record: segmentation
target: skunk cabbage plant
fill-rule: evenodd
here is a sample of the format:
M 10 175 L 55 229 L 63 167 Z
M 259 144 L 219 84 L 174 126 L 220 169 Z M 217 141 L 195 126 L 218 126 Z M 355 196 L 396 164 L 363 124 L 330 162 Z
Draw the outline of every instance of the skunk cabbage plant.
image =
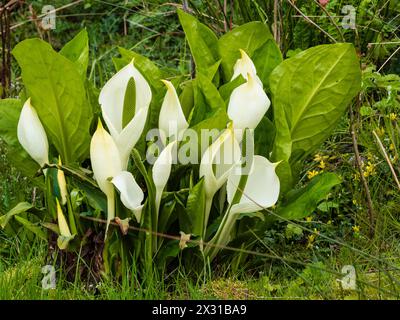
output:
M 140 278 L 155 268 L 163 269 L 178 262 L 197 270 L 203 270 L 205 261 L 212 263 L 213 259 L 247 259 L 222 248 L 252 246 L 256 236 L 262 235 L 274 219 L 300 219 L 310 214 L 323 199 L 327 199 L 340 180 L 334 173 L 321 173 L 309 182 L 300 181 L 304 161 L 326 140 L 360 89 L 360 71 L 358 58 L 353 45 L 346 43 L 323 45 L 305 50 L 284 61 L 266 23 L 252 22 L 236 27 L 219 38 L 212 31 L 189 14 L 178 9 L 178 15 L 196 66 L 195 74 L 188 71 L 186 65 L 175 71 L 160 67 L 136 52 L 119 48 L 119 56 L 112 59 L 117 71 L 100 89 L 86 79 L 89 51 L 87 31 L 83 30 L 58 53 L 41 39 L 29 39 L 18 43 L 12 52 L 20 67 L 24 89 L 17 99 L 0 100 L 0 134 L 13 154 L 12 161 L 45 195 L 44 211 L 39 204 L 21 203 L 0 217 L 0 226 L 6 231 L 23 229 L 30 234 L 51 241 L 53 234 L 58 235 L 57 246 L 68 254 L 79 254 L 81 247 L 93 245 L 93 241 L 103 241 L 102 252 L 96 258 L 102 265 L 101 274 L 126 275 L 131 265 L 136 264 Z

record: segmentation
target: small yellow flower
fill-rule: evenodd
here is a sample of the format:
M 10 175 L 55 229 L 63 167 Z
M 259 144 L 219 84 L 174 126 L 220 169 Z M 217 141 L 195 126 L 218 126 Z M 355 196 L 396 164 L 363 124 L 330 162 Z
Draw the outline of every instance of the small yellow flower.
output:
M 394 121 L 395 120 L 397 119 L 397 114 L 393 113 L 390 113 L 389 116 L 390 120 Z
M 308 171 L 307 174 L 308 179 L 311 179 L 323 171 L 319 171 L 313 170 L 312 171 Z
M 327 164 L 323 161 L 325 160 L 321 160 L 319 164 L 319 168 L 324 169 L 325 169 L 326 165 Z
M 389 149 L 393 151 L 395 148 L 393 143 L 391 143 L 389 147 Z
M 352 229 L 354 233 L 359 233 L 360 231 L 360 226 L 356 225 L 352 226 Z
M 329 156 L 325 155 L 315 154 L 314 159 L 312 159 L 316 162 L 320 162 L 329 158 Z
M 306 221 L 309 222 L 311 222 L 313 218 L 311 216 L 307 216 L 309 217 L 306 217 Z
M 314 157 L 314 161 L 317 162 L 321 161 L 322 158 L 320 154 L 316 154 Z
M 319 231 L 315 228 L 313 229 L 314 233 L 307 236 L 307 244 L 306 248 L 309 249 L 307 248 L 312 248 L 316 238 L 319 233 Z
M 358 205 L 358 201 L 355 199 L 353 199 L 352 202 L 354 205 Z
M 364 177 L 368 177 L 374 175 L 376 173 L 375 169 L 375 165 L 373 164 L 369 161 L 368 160 L 366 167 L 365 165 L 365 169 L 363 173 Z
M 310 234 L 312 235 L 308 235 L 307 238 L 307 244 L 306 248 L 309 249 L 307 248 L 312 248 L 313 246 L 314 240 L 315 242 L 316 235 L 314 234 Z

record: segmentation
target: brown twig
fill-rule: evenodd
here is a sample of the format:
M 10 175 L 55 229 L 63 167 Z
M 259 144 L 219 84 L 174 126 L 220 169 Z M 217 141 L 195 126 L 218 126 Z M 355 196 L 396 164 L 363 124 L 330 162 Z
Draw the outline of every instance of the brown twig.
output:
M 337 30 L 340 36 L 342 41 L 345 42 L 345 39 L 342 31 L 333 18 L 323 5 L 321 5 L 319 1 L 315 0 L 314 1 L 328 17 Z
M 388 156 L 384 146 L 376 133 L 374 129 L 372 132 L 375 137 L 378 144 L 383 154 L 385 159 L 388 164 L 395 181 L 400 191 L 400 183 L 397 176 L 395 171 Z
M 308 17 L 290 0 L 287 0 L 287 1 L 302 17 L 308 22 L 314 26 L 327 36 L 335 43 L 337 43 L 336 39 L 331 35 L 323 29 Z
M 370 237 L 374 236 L 374 214 L 373 205 L 367 181 L 363 173 L 362 166 L 362 162 L 359 151 L 358 147 L 356 131 L 356 125 L 354 119 L 354 115 L 352 105 L 350 105 L 350 116 L 351 132 L 353 147 L 357 165 L 362 183 L 366 194 L 368 210 L 370 226 Z M 361 105 L 361 94 L 359 94 L 357 98 L 357 106 Z
M 190 55 L 191 72 L 191 78 L 194 79 L 196 75 L 196 68 L 194 60 L 192 55 Z M 183 2 L 182 7 L 185 12 L 189 13 L 189 8 L 187 0 L 183 0 Z
M 390 60 L 398 51 L 399 53 L 400 47 L 400 45 L 388 58 L 381 66 L 377 71 L 379 73 L 382 69 Z
M 274 17 L 273 30 L 274 38 L 279 47 L 280 48 L 281 48 L 280 43 L 280 37 L 278 27 L 278 0 L 274 0 Z

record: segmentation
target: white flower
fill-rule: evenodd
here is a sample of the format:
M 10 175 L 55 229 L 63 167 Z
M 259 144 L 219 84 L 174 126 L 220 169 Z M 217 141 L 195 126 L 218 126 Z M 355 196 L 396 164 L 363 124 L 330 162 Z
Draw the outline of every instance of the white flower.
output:
M 229 173 L 240 160 L 241 158 L 241 154 L 240 147 L 234 135 L 233 129 L 230 125 L 208 148 L 203 155 L 201 160 L 199 174 L 200 177 L 204 177 L 204 185 L 206 196 L 206 200 L 204 216 L 204 226 L 207 226 L 209 216 L 211 209 L 212 201 L 215 194 L 227 181 Z M 203 237 L 206 230 L 203 230 Z
M 29 98 L 25 103 L 22 109 L 19 120 L 17 128 L 17 134 L 19 142 L 29 155 L 42 167 L 46 164 L 49 163 L 48 154 L 49 147 L 46 133 L 36 111 L 31 104 L 31 99 Z
M 162 104 L 159 117 L 159 127 L 164 145 L 166 145 L 167 138 L 172 138 L 172 136 L 174 140 L 180 139 L 182 134 L 189 126 L 184 115 L 180 102 L 175 89 L 171 82 L 166 80 L 162 80 L 167 87 L 167 91 Z
M 97 129 L 91 140 L 90 149 L 90 155 L 92 168 L 95 180 L 96 180 L 101 190 L 107 197 L 108 208 L 107 213 L 107 231 L 110 222 L 115 216 L 115 209 L 114 188 L 110 180 L 122 171 L 122 165 L 119 151 L 116 144 L 110 135 L 103 127 L 100 120 Z
M 255 212 L 273 206 L 278 200 L 280 189 L 280 182 L 275 170 L 278 163 L 271 163 L 267 158 L 257 155 L 253 159 L 253 164 L 244 189 L 241 196 L 239 203 L 233 204 L 230 211 L 230 214 Z M 238 189 L 239 183 L 241 176 L 236 174 L 234 169 L 228 177 L 227 188 L 227 195 L 228 203 L 231 204 L 235 194 Z
M 114 177 L 111 181 L 120 193 L 121 202 L 123 203 L 125 207 L 129 209 L 133 212 L 138 223 L 140 223 L 141 218 L 141 214 L 143 207 L 142 203 L 144 198 L 144 194 L 131 173 L 126 171 L 121 171 L 118 175 Z
M 248 74 L 250 74 L 262 88 L 263 85 L 262 82 L 256 73 L 256 69 L 254 64 L 253 62 L 244 50 L 240 49 L 239 49 L 241 54 L 241 58 L 237 60 L 234 66 L 234 73 L 232 77 L 231 81 L 238 77 L 241 74 L 244 79 L 248 80 Z
M 230 171 L 236 163 L 240 160 L 241 156 L 240 147 L 234 136 L 233 128 L 229 127 L 223 131 L 223 132 L 206 150 L 203 155 L 200 164 L 200 177 L 204 177 L 205 188 L 207 196 L 212 197 L 222 186 L 227 180 Z
M 171 171 L 172 164 L 173 160 L 173 148 L 177 145 L 177 141 L 173 141 L 166 146 L 162 151 L 155 162 L 153 167 L 152 174 L 154 184 L 156 188 L 156 209 L 158 214 L 161 201 L 163 191 L 168 181 Z
M 134 66 L 133 61 L 113 76 L 105 85 L 101 91 L 99 97 L 99 102 L 101 106 L 103 117 L 118 148 L 123 165 L 126 169 L 130 153 L 142 134 L 146 122 L 149 106 L 152 98 L 152 94 L 150 86 L 142 75 Z M 136 97 L 134 102 L 130 102 L 135 104 L 135 112 L 133 118 L 123 127 L 124 103 L 126 94 L 127 88 L 129 89 L 128 84 L 132 78 L 134 81 L 136 92 L 131 94 Z
M 227 114 L 228 113 L 229 118 L 233 121 L 233 127 L 240 132 L 247 128 L 251 129 L 255 129 L 267 111 L 270 106 L 270 101 L 268 97 L 261 86 L 255 81 L 254 76 L 249 73 L 247 82 L 234 89 L 230 97 Z M 241 140 L 241 137 L 236 137 L 240 140 Z
M 251 213 L 259 211 L 272 206 L 277 202 L 280 190 L 280 182 L 275 170 L 278 163 L 272 163 L 264 157 L 255 155 L 253 159 L 252 166 L 250 173 L 245 181 L 245 187 L 241 190 L 239 185 L 242 177 L 236 170 L 231 170 L 227 184 L 227 196 L 230 206 L 224 216 L 214 237 L 209 241 L 204 253 L 212 259 L 213 259 L 222 246 L 227 245 L 231 239 L 231 233 L 236 221 L 241 213 Z M 239 198 L 234 196 L 239 192 Z

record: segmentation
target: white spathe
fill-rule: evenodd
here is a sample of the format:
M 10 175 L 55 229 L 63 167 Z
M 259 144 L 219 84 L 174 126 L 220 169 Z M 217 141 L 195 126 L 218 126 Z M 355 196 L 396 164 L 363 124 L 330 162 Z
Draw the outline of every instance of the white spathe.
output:
M 100 120 L 97 129 L 91 140 L 90 149 L 90 155 L 92 168 L 95 180 L 96 180 L 101 190 L 107 197 L 108 208 L 107 213 L 107 230 L 110 221 L 114 219 L 115 215 L 114 188 L 110 180 L 122 171 L 122 164 L 118 148 L 112 137 L 103 127 Z
M 129 209 L 133 212 L 138 223 L 140 223 L 143 206 L 142 203 L 144 199 L 144 194 L 131 173 L 127 171 L 122 171 L 111 180 L 112 183 L 117 189 L 120 193 L 120 197 L 121 201 L 125 207 Z
M 253 75 L 249 73 L 247 82 L 234 89 L 230 97 L 227 113 L 229 117 L 233 122 L 233 127 L 242 131 L 247 128 L 251 129 L 255 129 L 269 108 L 271 103 L 268 97 L 261 86 L 256 81 Z
M 171 171 L 173 160 L 173 153 L 174 149 L 177 145 L 177 141 L 173 141 L 166 146 L 162 151 L 155 162 L 152 171 L 152 176 L 153 180 L 156 190 L 156 208 L 158 213 L 160 205 L 163 191 L 168 181 Z
M 167 138 L 172 138 L 172 136 L 174 140 L 180 140 L 182 134 L 189 126 L 182 109 L 178 96 L 174 87 L 171 82 L 166 80 L 162 80 L 165 85 L 167 89 L 161 108 L 159 118 L 159 129 L 161 133 L 161 137 L 165 146 Z
M 126 167 L 128 162 L 130 152 L 139 139 L 145 126 L 149 107 L 152 97 L 151 88 L 141 73 L 134 67 L 134 60 L 118 72 L 105 84 L 100 93 L 99 98 L 99 102 L 101 106 L 103 117 L 118 148 L 123 165 Z M 125 95 L 128 84 L 132 77 L 135 82 L 136 93 L 135 110 L 135 115 L 127 125 L 123 129 L 123 112 Z
M 220 250 L 221 246 L 227 245 L 231 239 L 231 233 L 240 214 L 257 212 L 265 208 L 270 207 L 276 203 L 278 199 L 280 190 L 280 184 L 278 176 L 276 174 L 275 169 L 278 163 L 272 163 L 264 157 L 260 156 L 253 156 L 252 165 L 243 190 L 239 190 L 239 184 L 242 177 L 239 170 L 231 170 L 227 184 L 227 194 L 228 202 L 231 206 L 224 215 L 216 233 L 208 243 L 203 253 L 212 260 Z M 235 203 L 233 203 L 236 192 L 241 192 L 239 201 L 236 197 Z
M 244 79 L 248 80 L 248 74 L 251 74 L 252 77 L 256 79 L 257 83 L 262 87 L 263 86 L 262 82 L 258 76 L 257 75 L 256 68 L 252 60 L 251 59 L 244 50 L 240 49 L 239 49 L 241 54 L 241 58 L 237 60 L 234 66 L 234 73 L 231 79 L 231 81 L 238 77 L 241 74 Z
M 235 138 L 233 129 L 230 125 L 206 150 L 203 155 L 201 160 L 199 173 L 200 177 L 204 177 L 204 184 L 207 197 L 212 198 L 217 191 L 221 188 L 223 184 L 227 181 L 229 173 L 234 166 L 241 158 L 241 153 L 239 144 Z
M 48 152 L 49 148 L 47 136 L 44 128 L 41 122 L 35 109 L 31 104 L 31 99 L 29 98 L 25 103 L 22 109 L 17 127 L 17 135 L 19 142 L 28 154 L 42 167 L 49 162 L 48 156 Z
M 280 189 L 280 182 L 275 170 L 278 163 L 271 163 L 267 158 L 257 155 L 253 159 L 252 167 L 242 194 L 239 203 L 233 204 L 229 213 L 231 215 L 238 213 L 247 213 L 256 212 L 274 205 L 278 200 Z M 236 174 L 233 169 L 228 178 L 227 187 L 227 198 L 230 205 L 238 188 L 241 176 Z

